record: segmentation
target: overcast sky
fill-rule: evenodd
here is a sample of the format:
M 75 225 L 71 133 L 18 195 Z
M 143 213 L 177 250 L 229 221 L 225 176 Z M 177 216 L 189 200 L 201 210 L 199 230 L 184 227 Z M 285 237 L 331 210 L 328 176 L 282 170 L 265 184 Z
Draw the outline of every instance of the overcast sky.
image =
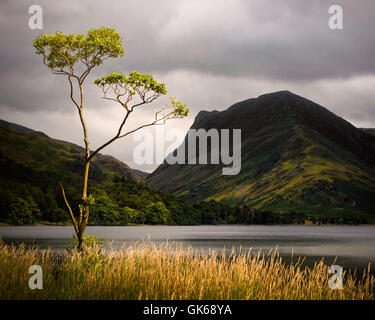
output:
M 44 132 L 50 136 L 83 145 L 81 128 L 75 107 L 69 99 L 67 80 L 61 76 L 53 75 L 42 63 L 41 57 L 35 54 L 31 41 L 41 32 L 83 33 L 88 29 L 104 26 L 115 28 L 123 38 L 125 58 L 108 60 L 88 77 L 85 86 L 87 98 L 86 113 L 92 147 L 96 147 L 115 134 L 121 114 L 120 106 L 101 99 L 100 90 L 92 84 L 94 79 L 112 72 L 129 72 L 133 70 L 150 73 L 166 84 L 169 93 L 190 106 L 191 115 L 183 120 L 171 120 L 164 129 L 177 128 L 187 130 L 200 110 L 223 110 L 236 102 L 278 90 L 288 90 L 303 96 L 320 104 L 359 127 L 375 127 L 375 0 L 314 0 L 196 0 L 173 0 L 63 1 L 28 1 L 0 0 L 0 118 Z M 133 161 L 133 149 L 135 144 L 130 136 L 106 148 L 103 153 L 111 154 L 135 168 L 150 171 L 157 166 L 138 166 Z M 328 26 L 329 15 L 328 7 L 335 4 L 342 6 L 344 14 L 344 30 L 330 30 Z M 131 127 L 152 120 L 153 113 L 167 101 L 163 99 L 132 115 Z M 43 30 L 31 30 L 28 26 L 29 15 L 28 10 L 33 3 L 43 7 Z

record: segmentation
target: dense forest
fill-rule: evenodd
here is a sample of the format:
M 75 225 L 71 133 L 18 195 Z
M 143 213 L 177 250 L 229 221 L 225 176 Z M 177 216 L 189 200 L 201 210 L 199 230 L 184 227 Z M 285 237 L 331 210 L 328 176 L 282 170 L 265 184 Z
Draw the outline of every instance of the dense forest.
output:
M 146 184 L 141 182 L 137 183 L 129 180 L 115 179 L 115 181 L 94 187 L 91 191 L 96 202 L 91 209 L 89 224 L 94 225 L 118 225 L 139 224 L 187 225 L 210 224 L 304 224 L 308 222 L 315 224 L 367 224 L 366 218 L 353 216 L 309 216 L 303 213 L 292 212 L 288 213 L 281 213 L 257 210 L 244 206 L 229 206 L 213 200 L 192 204 L 164 193 L 154 191 Z M 1 180 L 0 189 L 0 221 L 14 225 L 27 225 L 39 222 L 62 223 L 69 222 L 69 216 L 64 207 L 63 199 L 58 188 L 49 187 L 44 190 L 34 185 Z
M 144 224 L 195 224 L 200 223 L 200 216 L 191 205 L 183 201 L 178 200 L 172 196 L 154 191 L 143 182 L 137 182 L 115 178 L 114 182 L 108 182 L 102 185 L 96 185 L 90 189 L 90 194 L 92 194 L 95 202 L 91 207 L 89 223 L 93 225 L 125 225 L 129 223 Z M 58 185 L 54 188 L 49 185 L 44 188 L 34 184 L 9 181 L 0 179 L 0 221 L 14 225 L 26 225 L 41 222 L 64 223 L 70 220 Z M 78 206 L 78 199 L 74 196 L 78 194 L 78 186 L 68 186 L 66 189 L 67 195 L 70 199 L 72 207 Z

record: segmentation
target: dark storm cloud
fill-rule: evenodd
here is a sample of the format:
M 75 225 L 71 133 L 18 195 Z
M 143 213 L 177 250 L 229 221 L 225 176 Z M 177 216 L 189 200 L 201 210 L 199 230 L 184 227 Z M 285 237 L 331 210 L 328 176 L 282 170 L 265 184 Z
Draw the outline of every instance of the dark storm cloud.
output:
M 155 65 L 161 69 L 180 68 L 192 69 L 217 74 L 223 74 L 231 76 L 254 76 L 289 80 L 305 80 L 309 81 L 322 78 L 347 77 L 364 73 L 373 73 L 375 69 L 375 40 L 374 34 L 375 22 L 372 16 L 375 9 L 375 1 L 356 1 L 355 6 L 348 1 L 338 1 L 344 7 L 344 30 L 333 31 L 328 28 L 328 1 L 275 1 L 233 1 L 229 7 L 221 2 L 206 2 L 199 8 L 186 1 L 178 10 L 176 15 L 163 26 L 158 35 L 157 47 L 162 54 L 158 54 Z M 201 14 L 195 11 L 202 10 Z
M 116 107 L 100 100 L 100 90 L 91 83 L 95 78 L 115 71 L 127 72 L 134 70 L 155 74 L 158 79 L 166 82 L 170 94 L 175 95 L 190 107 L 192 113 L 189 118 L 179 122 L 178 126 L 187 129 L 200 109 L 223 109 L 238 101 L 273 91 L 287 89 L 317 102 L 357 125 L 364 126 L 375 126 L 374 90 L 375 82 L 375 0 L 336 0 L 331 2 L 324 0 L 272 0 L 216 0 L 102 1 L 82 0 L 52 1 L 48 0 L 12 1 L 0 1 L 0 34 L 2 46 L 0 50 L 0 118 L 19 122 L 44 131 L 51 136 L 81 143 L 79 123 L 72 122 L 76 117 L 74 107 L 69 99 L 66 79 L 51 74 L 34 52 L 32 41 L 39 32 L 28 28 L 28 7 L 36 3 L 44 9 L 44 32 L 84 33 L 88 29 L 101 26 L 114 27 L 122 36 L 125 49 L 125 58 L 112 60 L 95 69 L 87 79 L 86 88 L 87 105 L 93 110 L 90 127 L 94 140 L 104 141 L 108 132 L 116 128 Z M 344 30 L 333 31 L 328 28 L 328 7 L 333 4 L 342 5 L 344 12 Z M 114 146 L 109 152 L 131 163 L 131 152 Z M 153 115 L 151 110 L 140 111 L 141 122 Z M 74 125 L 74 130 L 67 130 L 61 123 L 62 118 L 68 123 Z
M 44 33 L 59 30 L 66 32 L 83 32 L 88 29 L 102 25 L 114 27 L 121 33 L 124 39 L 126 58 L 111 62 L 96 71 L 97 76 L 116 69 L 127 71 L 135 69 L 142 71 L 163 73 L 175 70 L 188 70 L 230 77 L 250 77 L 292 81 L 311 81 L 323 78 L 348 77 L 375 73 L 375 40 L 374 36 L 375 20 L 371 17 L 375 9 L 375 2 L 371 0 L 349 1 L 336 1 L 344 8 L 344 30 L 334 31 L 328 29 L 328 1 L 275 0 L 271 2 L 259 1 L 196 1 L 110 1 L 104 2 L 78 1 L 5 1 L 0 4 L 2 43 L 7 44 L 1 49 L 0 74 L 2 105 L 33 110 L 53 101 L 58 109 L 66 94 L 59 89 L 63 80 L 49 75 L 47 69 L 41 65 L 41 59 L 33 54 L 32 41 L 38 32 L 28 29 L 28 7 L 32 4 L 40 4 L 44 10 Z M 16 87 L 21 87 L 22 94 L 14 94 Z

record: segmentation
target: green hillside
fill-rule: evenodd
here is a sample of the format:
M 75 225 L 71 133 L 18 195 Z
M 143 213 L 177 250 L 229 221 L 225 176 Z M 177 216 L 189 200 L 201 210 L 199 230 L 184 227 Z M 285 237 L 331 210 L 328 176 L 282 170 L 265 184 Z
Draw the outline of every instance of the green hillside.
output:
M 222 176 L 221 165 L 162 165 L 146 178 L 150 185 L 159 190 L 170 193 L 194 203 L 212 199 L 228 204 L 247 205 L 252 208 L 280 212 L 289 212 L 294 211 L 323 216 L 341 216 L 350 215 L 367 216 L 372 222 L 375 216 L 375 136 L 356 128 L 346 121 L 330 112 L 326 109 L 308 100 L 287 91 L 283 91 L 261 96 L 256 99 L 250 99 L 236 104 L 224 111 L 202 112 L 198 114 L 192 128 L 212 129 L 237 128 L 242 129 L 242 168 L 240 174 L 233 176 Z
M 30 224 L 40 221 L 65 223 L 69 221 L 69 216 L 65 209 L 58 183 L 62 181 L 73 208 L 78 204 L 81 184 L 83 153 L 83 149 L 75 144 L 53 139 L 40 132 L 34 131 L 27 128 L 0 120 L 0 222 L 4 222 L 17 225 Z M 196 217 L 192 206 L 183 201 L 175 199 L 173 196 L 154 191 L 124 163 L 110 156 L 104 155 L 98 155 L 93 159 L 90 170 L 90 178 L 89 191 L 95 197 L 95 205 L 91 208 L 89 223 L 107 225 L 125 225 L 129 223 L 166 224 L 188 224 L 200 222 L 200 216 Z

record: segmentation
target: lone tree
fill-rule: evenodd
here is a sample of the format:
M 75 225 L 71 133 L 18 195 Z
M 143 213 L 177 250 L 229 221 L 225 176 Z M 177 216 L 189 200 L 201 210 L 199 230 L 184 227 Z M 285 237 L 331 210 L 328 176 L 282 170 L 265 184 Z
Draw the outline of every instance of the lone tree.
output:
M 144 127 L 163 124 L 169 119 L 182 118 L 188 115 L 189 109 L 171 96 L 171 104 L 157 111 L 153 120 L 132 130 L 124 132 L 124 126 L 130 115 L 136 108 L 150 103 L 168 92 L 164 84 L 155 80 L 152 75 L 144 74 L 134 71 L 127 75 L 120 73 L 112 73 L 93 82 L 100 87 L 103 93 L 103 99 L 114 101 L 120 104 L 124 111 L 124 116 L 115 135 L 95 150 L 91 152 L 87 128 L 84 115 L 84 81 L 94 67 L 101 65 L 107 58 L 115 58 L 124 56 L 121 36 L 113 29 L 101 27 L 97 29 L 91 29 L 85 34 L 72 34 L 66 35 L 60 32 L 45 34 L 40 34 L 33 42 L 37 54 L 42 55 L 44 64 L 55 74 L 65 76 L 68 81 L 70 89 L 70 97 L 77 110 L 82 127 L 85 149 L 82 188 L 78 208 L 72 208 L 67 199 L 62 183 L 60 183 L 63 197 L 71 217 L 78 240 L 78 249 L 83 250 L 85 228 L 88 222 L 90 205 L 94 203 L 93 197 L 87 193 L 90 162 L 97 153 L 116 140 L 126 136 Z

